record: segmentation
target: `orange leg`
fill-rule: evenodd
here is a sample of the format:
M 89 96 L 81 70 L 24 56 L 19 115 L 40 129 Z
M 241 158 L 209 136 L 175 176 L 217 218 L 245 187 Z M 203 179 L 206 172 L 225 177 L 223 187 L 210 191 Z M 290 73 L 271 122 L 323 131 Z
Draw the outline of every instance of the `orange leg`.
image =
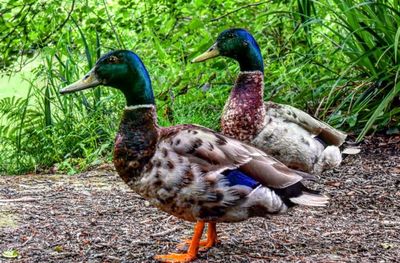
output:
M 205 240 L 201 240 L 199 243 L 200 249 L 198 250 L 202 251 L 206 251 L 212 247 L 219 242 L 217 237 L 216 224 L 215 222 L 209 222 L 208 225 L 207 235 L 207 239 Z M 185 240 L 185 241 L 177 246 L 178 249 L 183 250 L 187 248 L 187 246 L 191 244 L 191 240 Z
M 202 221 L 198 221 L 195 226 L 193 235 L 189 248 L 186 253 L 182 254 L 177 254 L 173 253 L 166 255 L 157 255 L 153 258 L 155 259 L 162 262 L 176 262 L 178 263 L 189 262 L 195 259 L 196 258 L 199 247 L 200 240 L 204 229 L 205 223 Z
M 217 237 L 216 224 L 215 222 L 210 222 L 208 223 L 207 240 L 200 242 L 201 247 L 202 245 L 202 250 L 207 250 L 215 245 L 219 242 Z

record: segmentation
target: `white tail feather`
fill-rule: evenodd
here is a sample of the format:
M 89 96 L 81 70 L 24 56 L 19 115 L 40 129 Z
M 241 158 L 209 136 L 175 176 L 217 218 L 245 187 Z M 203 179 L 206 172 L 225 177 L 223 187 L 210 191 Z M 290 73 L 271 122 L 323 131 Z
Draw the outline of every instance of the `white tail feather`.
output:
M 361 149 L 353 147 L 349 147 L 345 148 L 342 152 L 342 154 L 352 155 L 356 155 L 356 154 L 360 153 Z
M 296 204 L 310 206 L 325 206 L 329 203 L 329 199 L 327 196 L 319 195 L 308 193 L 303 193 L 303 194 L 297 197 L 295 197 L 289 198 L 291 202 L 295 203 Z

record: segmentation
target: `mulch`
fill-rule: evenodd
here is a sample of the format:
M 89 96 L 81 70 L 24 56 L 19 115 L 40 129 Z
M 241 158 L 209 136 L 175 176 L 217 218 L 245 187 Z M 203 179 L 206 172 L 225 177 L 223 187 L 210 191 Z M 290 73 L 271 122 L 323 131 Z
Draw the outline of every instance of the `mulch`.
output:
M 191 236 L 193 224 L 179 220 L 152 207 L 142 198 L 130 190 L 117 176 L 111 165 L 103 165 L 95 170 L 77 175 L 29 175 L 0 177 L 0 256 L 0 262 L 154 262 L 153 255 L 176 252 L 176 243 Z M 346 157 L 339 168 L 324 173 L 315 187 L 321 188 L 332 199 L 328 208 L 297 207 L 286 214 L 265 219 L 254 218 L 242 223 L 217 225 L 220 244 L 206 252 L 200 253 L 197 262 L 400 262 L 400 136 L 378 136 L 373 138 L 368 138 L 359 146 L 363 149 L 360 154 Z M 14 249 L 19 256 L 10 260 L 1 254 Z

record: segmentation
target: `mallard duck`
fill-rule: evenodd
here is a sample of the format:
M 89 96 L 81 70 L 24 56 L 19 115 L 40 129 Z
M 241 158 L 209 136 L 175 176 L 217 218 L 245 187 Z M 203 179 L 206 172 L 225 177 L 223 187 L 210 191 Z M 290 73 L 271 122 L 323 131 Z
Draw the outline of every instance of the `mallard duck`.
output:
M 170 127 L 158 127 L 153 91 L 149 75 L 143 63 L 135 53 L 125 50 L 117 50 L 109 53 L 100 58 L 92 69 L 80 80 L 62 89 L 60 93 L 65 94 L 101 85 L 113 87 L 121 91 L 125 96 L 127 105 L 123 112 L 119 130 L 116 134 L 113 162 L 120 177 L 130 188 L 161 210 L 182 219 L 196 223 L 193 237 L 186 253 L 154 256 L 157 260 L 167 262 L 189 262 L 195 258 L 200 246 L 206 249 L 213 246 L 217 241 L 216 222 L 239 222 L 255 216 L 264 217 L 285 212 L 294 205 L 325 206 L 329 199 L 304 186 L 301 180 L 312 179 L 311 175 L 290 169 L 280 162 L 254 147 L 222 135 L 204 127 L 189 124 Z M 207 240 L 200 241 L 206 223 L 208 224 Z
M 223 56 L 235 59 L 240 64 L 240 72 L 223 110 L 221 121 L 222 134 L 252 144 L 278 159 L 289 167 L 318 175 L 323 171 L 337 166 L 343 161 L 338 147 L 345 141 L 346 135 L 342 132 L 298 109 L 289 105 L 280 104 L 269 101 L 265 103 L 263 99 L 264 85 L 264 66 L 262 56 L 257 42 L 249 32 L 243 29 L 230 29 L 221 33 L 214 44 L 204 53 L 192 60 L 192 62 L 201 62 L 219 56 Z

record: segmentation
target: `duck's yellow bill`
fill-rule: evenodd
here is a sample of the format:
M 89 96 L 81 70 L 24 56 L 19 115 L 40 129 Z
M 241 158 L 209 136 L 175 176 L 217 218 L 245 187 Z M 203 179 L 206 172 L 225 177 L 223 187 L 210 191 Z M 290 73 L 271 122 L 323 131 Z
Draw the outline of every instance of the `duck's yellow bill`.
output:
M 82 79 L 75 82 L 60 90 L 60 93 L 63 94 L 70 93 L 86 89 L 97 86 L 101 84 L 101 82 L 96 76 L 94 72 L 94 69 L 91 69 Z
M 215 57 L 219 56 L 220 54 L 219 50 L 217 46 L 217 43 L 215 43 L 205 52 L 192 60 L 192 63 L 201 62 L 209 59 Z

